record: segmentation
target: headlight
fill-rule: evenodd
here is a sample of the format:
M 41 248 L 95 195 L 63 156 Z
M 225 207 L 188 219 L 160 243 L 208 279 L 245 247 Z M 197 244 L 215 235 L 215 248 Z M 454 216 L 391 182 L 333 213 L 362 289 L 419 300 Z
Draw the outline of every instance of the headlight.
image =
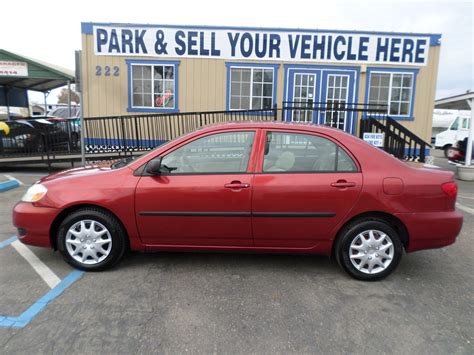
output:
M 27 191 L 23 196 L 21 200 L 24 202 L 37 202 L 43 198 L 46 194 L 47 193 L 47 189 L 44 185 L 40 184 L 33 184 Z

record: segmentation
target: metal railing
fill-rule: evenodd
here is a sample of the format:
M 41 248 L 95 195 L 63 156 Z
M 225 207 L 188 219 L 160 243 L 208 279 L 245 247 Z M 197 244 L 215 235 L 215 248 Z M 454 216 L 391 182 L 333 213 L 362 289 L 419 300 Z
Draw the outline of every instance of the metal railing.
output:
M 54 162 L 72 162 L 81 160 L 81 138 L 83 137 L 86 159 L 93 162 L 120 158 L 126 155 L 131 155 L 150 150 L 168 141 L 207 125 L 232 121 L 240 121 L 261 120 L 272 121 L 277 120 L 278 109 L 197 112 L 99 117 L 84 118 L 84 128 L 78 119 L 43 119 L 13 120 L 3 122 L 8 126 L 8 130 L 0 130 L 0 166 L 9 164 L 46 163 L 49 167 Z
M 225 111 L 193 112 L 165 114 L 120 116 L 87 118 L 84 120 L 85 126 L 85 142 L 86 154 L 103 153 L 119 153 L 130 154 L 134 152 L 150 150 L 168 141 L 207 125 L 232 121 L 241 121 L 262 120 L 271 121 L 277 119 L 277 108 L 265 110 Z
M 359 117 L 370 117 L 378 119 L 384 119 L 387 115 L 387 108 L 380 105 L 365 104 L 349 103 L 342 101 L 314 102 L 311 99 L 306 101 L 284 101 L 282 108 L 282 118 L 289 121 L 300 122 L 314 122 L 336 128 L 345 130 L 349 132 L 357 130 L 356 123 Z
M 32 119 L 28 120 L 13 120 L 4 122 L 6 128 L 0 130 L 0 157 L 6 158 L 15 157 L 26 157 L 36 155 L 60 154 L 61 153 L 72 154 L 80 152 L 81 132 L 80 123 L 78 119 L 63 119 L 59 120 L 51 119 Z
M 426 149 L 432 146 L 426 142 L 391 117 L 387 116 L 387 117 L 380 119 L 373 117 L 368 117 L 360 121 L 360 126 L 359 137 L 363 139 L 364 133 L 383 133 L 384 135 L 383 149 L 389 153 L 400 159 L 423 162 L 426 162 Z
M 42 119 L 6 121 L 10 131 L 0 130 L 0 165 L 24 163 L 45 163 L 49 166 L 54 162 L 72 162 L 81 160 L 81 140 L 82 134 L 87 161 L 97 161 L 115 159 L 150 150 L 168 141 L 207 125 L 232 121 L 264 120 L 269 121 L 287 120 L 290 115 L 293 121 L 295 116 L 309 115 L 314 121 L 334 127 L 344 129 L 341 125 L 341 117 L 347 120 L 347 115 L 353 115 L 352 122 L 360 122 L 360 137 L 364 132 L 385 133 L 384 149 L 397 157 L 412 159 L 418 155 L 420 161 L 425 161 L 425 150 L 429 145 L 407 129 L 386 115 L 386 109 L 369 105 L 338 103 L 284 102 L 284 107 L 258 110 L 219 111 L 97 117 L 85 118 L 83 128 L 77 119 L 46 120 Z M 355 133 L 355 125 L 349 128 Z

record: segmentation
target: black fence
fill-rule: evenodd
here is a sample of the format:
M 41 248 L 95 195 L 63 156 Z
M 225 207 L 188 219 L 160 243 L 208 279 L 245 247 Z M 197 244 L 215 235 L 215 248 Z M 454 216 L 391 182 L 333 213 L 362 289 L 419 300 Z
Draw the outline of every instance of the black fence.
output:
M 63 153 L 70 154 L 80 152 L 81 134 L 80 119 L 31 119 L 27 120 L 15 120 L 3 122 L 2 129 L 0 132 L 0 158 L 21 157 L 36 155 L 43 155 Z
M 149 150 L 177 137 L 207 125 L 233 121 L 242 121 L 261 120 L 268 121 L 277 120 L 277 108 L 266 110 L 228 111 L 216 111 L 147 115 L 138 115 L 88 118 L 84 120 L 86 136 L 85 140 L 86 154 L 109 153 L 115 153 L 132 154 L 136 152 Z
M 282 109 L 282 118 L 288 121 L 305 122 L 312 122 L 345 130 L 349 132 L 357 130 L 356 124 L 359 118 L 365 118 L 384 119 L 387 115 L 387 108 L 382 105 L 347 103 L 342 101 L 316 102 L 310 101 L 284 101 Z
M 131 155 L 150 150 L 168 141 L 207 125 L 233 121 L 244 121 L 257 120 L 272 121 L 277 120 L 278 108 L 265 110 L 217 111 L 162 114 L 117 116 L 107 117 L 93 117 L 84 119 L 84 127 L 81 128 L 80 119 L 41 119 L 13 120 L 3 122 L 7 129 L 0 129 L 0 165 L 36 163 L 45 163 L 49 166 L 54 162 L 72 162 L 81 160 L 81 138 L 84 134 L 83 140 L 86 159 L 93 162 L 120 158 L 127 155 Z
M 385 132 L 385 142 L 384 149 L 400 158 L 419 154 L 422 162 L 425 158 L 425 149 L 427 144 L 418 137 L 386 115 L 386 109 L 369 105 L 337 103 L 284 102 L 281 109 L 277 108 L 258 110 L 197 112 L 84 118 L 84 128 L 78 119 L 47 120 L 43 119 L 7 121 L 8 130 L 0 130 L 0 165 L 24 163 L 45 163 L 49 166 L 54 162 L 72 162 L 81 160 L 81 139 L 83 135 L 85 155 L 88 161 L 97 161 L 115 159 L 150 150 L 168 141 L 207 125 L 232 121 L 277 121 L 316 122 L 356 133 L 356 123 L 360 122 L 361 138 L 364 132 Z M 351 122 L 349 128 L 347 122 Z
M 423 140 L 391 117 L 388 116 L 381 119 L 377 119 L 373 117 L 368 117 L 360 121 L 360 127 L 359 134 L 360 138 L 364 138 L 364 133 L 383 133 L 384 135 L 382 149 L 398 158 L 413 161 L 425 162 L 426 158 L 426 150 L 432 146 Z

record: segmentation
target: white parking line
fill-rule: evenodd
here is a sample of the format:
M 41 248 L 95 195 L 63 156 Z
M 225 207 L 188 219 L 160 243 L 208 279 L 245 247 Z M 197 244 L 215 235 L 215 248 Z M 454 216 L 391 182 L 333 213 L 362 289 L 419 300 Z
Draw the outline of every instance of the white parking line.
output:
M 10 180 L 16 181 L 21 185 L 23 186 L 25 184 L 19 180 L 20 179 L 15 178 L 12 176 L 8 174 L 4 174 L 5 177 Z
M 458 197 L 465 199 L 473 199 L 474 201 L 474 196 L 469 196 L 462 194 L 458 194 Z
M 58 285 L 61 281 L 59 277 L 47 266 L 27 247 L 18 240 L 11 244 L 17 251 L 33 268 L 48 285 L 51 289 Z
M 459 203 L 456 203 L 456 205 L 460 210 L 464 210 L 463 211 L 471 214 L 474 215 L 474 208 L 471 208 L 463 205 Z

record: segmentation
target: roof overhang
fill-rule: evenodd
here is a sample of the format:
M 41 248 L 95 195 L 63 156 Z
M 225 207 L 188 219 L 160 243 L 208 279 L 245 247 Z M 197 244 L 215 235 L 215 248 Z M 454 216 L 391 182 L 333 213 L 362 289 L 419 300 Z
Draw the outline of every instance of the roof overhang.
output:
M 0 86 L 44 92 L 66 85 L 75 82 L 74 72 L 70 70 L 35 59 L 23 56 L 0 49 L 0 60 L 24 62 L 28 64 L 28 76 L 0 76 Z
M 474 100 L 474 92 L 468 92 L 463 94 L 462 94 L 441 99 L 435 101 L 435 108 L 443 109 L 464 110 L 469 110 L 471 109 L 468 103 L 468 100 Z

